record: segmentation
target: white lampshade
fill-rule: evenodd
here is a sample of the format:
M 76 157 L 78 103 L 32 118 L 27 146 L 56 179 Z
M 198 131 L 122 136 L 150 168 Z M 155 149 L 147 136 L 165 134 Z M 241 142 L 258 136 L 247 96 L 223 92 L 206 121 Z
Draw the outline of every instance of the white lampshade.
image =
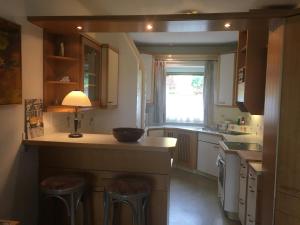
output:
M 71 92 L 67 94 L 64 98 L 62 102 L 62 105 L 69 106 L 86 107 L 92 106 L 91 105 L 91 103 L 87 95 L 85 94 L 81 91 L 71 91 Z

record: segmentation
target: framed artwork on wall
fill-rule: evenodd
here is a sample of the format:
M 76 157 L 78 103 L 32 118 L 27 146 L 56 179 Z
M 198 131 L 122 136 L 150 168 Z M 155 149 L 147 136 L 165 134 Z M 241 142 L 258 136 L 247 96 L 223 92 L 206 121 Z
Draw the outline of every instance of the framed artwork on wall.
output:
M 0 18 L 0 105 L 17 104 L 22 104 L 22 77 L 21 54 L 21 29 L 20 25 L 11 22 L 4 19 Z

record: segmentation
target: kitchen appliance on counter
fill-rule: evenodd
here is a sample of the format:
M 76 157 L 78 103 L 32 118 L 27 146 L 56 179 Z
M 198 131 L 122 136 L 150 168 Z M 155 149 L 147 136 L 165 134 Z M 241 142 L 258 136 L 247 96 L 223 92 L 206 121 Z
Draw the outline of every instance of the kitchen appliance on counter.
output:
M 220 152 L 217 159 L 217 163 L 219 171 L 218 178 L 218 190 L 220 201 L 224 211 L 228 218 L 235 220 L 238 220 L 239 198 L 239 187 L 240 165 L 240 160 L 239 155 L 229 150 L 248 151 L 261 151 L 262 147 L 258 144 L 254 143 L 230 142 L 224 142 L 220 146 Z

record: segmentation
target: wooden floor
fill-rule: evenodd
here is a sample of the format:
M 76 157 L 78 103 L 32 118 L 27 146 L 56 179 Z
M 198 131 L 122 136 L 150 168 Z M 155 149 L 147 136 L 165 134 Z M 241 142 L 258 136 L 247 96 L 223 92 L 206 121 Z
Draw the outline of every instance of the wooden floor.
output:
M 171 179 L 170 213 L 169 221 L 169 225 L 237 225 L 241 223 L 235 222 L 227 219 L 224 215 L 219 204 L 217 194 L 217 182 L 203 177 L 185 172 L 178 169 L 173 169 Z

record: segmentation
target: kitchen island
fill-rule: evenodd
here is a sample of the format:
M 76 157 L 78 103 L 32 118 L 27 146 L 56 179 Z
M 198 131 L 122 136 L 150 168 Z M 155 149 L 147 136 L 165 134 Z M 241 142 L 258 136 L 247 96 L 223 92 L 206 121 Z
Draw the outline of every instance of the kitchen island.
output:
M 173 138 L 144 137 L 135 143 L 119 143 L 112 135 L 92 134 L 84 134 L 84 138 L 69 138 L 67 133 L 55 133 L 29 140 L 23 140 L 26 147 L 38 147 L 39 155 L 39 176 L 40 180 L 52 175 L 74 173 L 81 174 L 86 177 L 91 187 L 91 224 L 96 225 L 103 225 L 103 197 L 104 187 L 111 182 L 113 178 L 124 175 L 136 175 L 148 178 L 152 186 L 149 208 L 149 225 L 168 225 L 169 194 L 171 165 L 171 155 L 175 148 L 177 139 Z M 131 225 L 131 213 L 126 206 L 121 209 L 122 224 Z

